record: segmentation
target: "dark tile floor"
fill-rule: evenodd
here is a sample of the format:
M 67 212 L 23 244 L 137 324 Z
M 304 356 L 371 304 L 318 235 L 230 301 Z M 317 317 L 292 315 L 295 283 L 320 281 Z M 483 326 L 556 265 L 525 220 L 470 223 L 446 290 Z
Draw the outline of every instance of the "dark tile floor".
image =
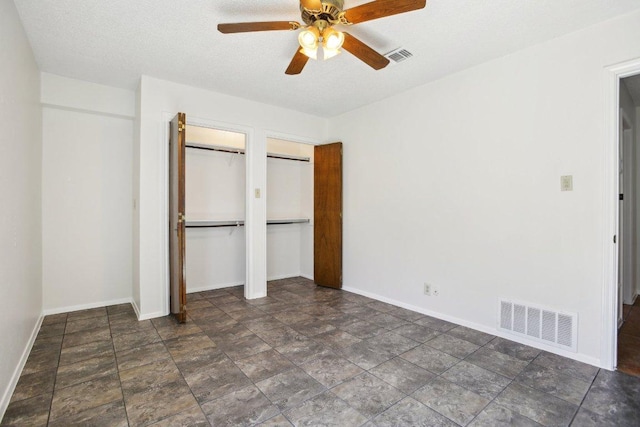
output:
M 375 426 L 636 426 L 640 425 L 640 378 L 602 370 L 529 347 L 351 293 L 317 287 L 306 279 L 292 278 L 269 283 L 269 298 L 246 301 L 241 287 L 188 295 L 189 321 L 181 326 L 168 317 L 138 322 L 129 304 L 46 317 L 1 425 L 50 426 L 180 426 L 292 425 Z
M 627 305 L 623 305 L 623 316 L 624 322 L 618 333 L 618 369 L 623 372 L 640 377 L 640 298 L 637 298 L 633 306 Z

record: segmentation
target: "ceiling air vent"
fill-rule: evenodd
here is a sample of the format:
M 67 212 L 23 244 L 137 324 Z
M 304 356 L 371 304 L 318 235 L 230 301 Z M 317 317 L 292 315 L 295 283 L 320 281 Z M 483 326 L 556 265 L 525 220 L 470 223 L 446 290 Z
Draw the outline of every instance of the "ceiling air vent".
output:
M 385 53 L 385 57 L 391 61 L 391 64 L 396 64 L 404 61 L 412 57 L 414 55 L 407 50 L 403 48 L 397 48 L 386 54 Z

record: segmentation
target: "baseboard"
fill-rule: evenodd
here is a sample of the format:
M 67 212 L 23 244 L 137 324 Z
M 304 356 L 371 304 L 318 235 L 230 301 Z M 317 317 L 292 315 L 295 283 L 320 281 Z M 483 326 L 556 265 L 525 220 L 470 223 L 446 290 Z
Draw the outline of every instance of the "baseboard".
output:
M 293 278 L 301 276 L 300 272 L 294 272 L 296 273 L 282 274 L 278 275 L 270 276 L 267 277 L 267 281 L 272 281 L 284 279 Z
M 132 299 L 131 302 L 131 304 L 134 310 L 136 316 L 140 321 L 141 314 L 140 309 L 134 299 Z
M 494 327 L 490 327 L 463 319 L 419 307 L 389 298 L 355 288 L 349 287 L 343 287 L 342 290 L 371 298 L 436 318 L 463 326 L 532 347 L 585 363 L 598 367 L 602 367 L 600 359 L 594 358 L 583 354 L 570 352 L 521 337 L 508 334 Z
M 18 364 L 15 369 L 9 383 L 5 389 L 0 402 L 0 421 L 1 421 L 8 407 L 12 395 L 14 391 L 32 348 L 43 321 L 45 315 L 41 314 L 36 322 L 26 346 L 23 351 Z
M 143 314 L 137 313 L 138 319 L 139 321 L 148 320 L 168 315 L 169 314 L 161 311 L 160 312 L 156 312 L 148 313 Z
M 43 312 L 44 315 L 51 315 L 55 314 L 72 312 L 77 311 L 88 309 L 104 307 L 121 304 L 128 303 L 134 303 L 131 297 L 107 301 L 98 302 L 78 305 L 63 307 L 47 309 L 46 308 Z
M 142 313 L 135 301 L 131 298 L 125 298 L 121 299 L 107 301 L 64 307 L 44 310 L 43 314 L 48 315 L 71 312 L 88 309 L 104 307 L 121 304 L 130 303 L 132 306 L 139 321 L 151 319 L 168 315 L 164 312 Z
M 186 292 L 187 294 L 207 291 L 221 289 L 238 286 L 244 285 L 244 281 L 240 282 L 235 282 L 219 284 L 209 285 L 203 285 L 189 286 Z

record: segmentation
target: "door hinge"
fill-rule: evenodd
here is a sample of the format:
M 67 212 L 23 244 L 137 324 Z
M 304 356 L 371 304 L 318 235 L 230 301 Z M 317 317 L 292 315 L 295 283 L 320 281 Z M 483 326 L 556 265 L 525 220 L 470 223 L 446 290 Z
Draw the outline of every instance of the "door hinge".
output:
M 181 121 L 179 121 L 178 124 L 178 132 L 181 132 L 185 130 L 185 124 Z
M 178 213 L 178 223 L 182 223 L 185 222 L 185 215 L 182 213 Z
M 182 312 L 186 312 L 187 307 L 188 306 L 184 305 L 182 307 Z
M 613 243 L 616 244 L 617 242 L 617 237 L 615 234 L 613 237 Z

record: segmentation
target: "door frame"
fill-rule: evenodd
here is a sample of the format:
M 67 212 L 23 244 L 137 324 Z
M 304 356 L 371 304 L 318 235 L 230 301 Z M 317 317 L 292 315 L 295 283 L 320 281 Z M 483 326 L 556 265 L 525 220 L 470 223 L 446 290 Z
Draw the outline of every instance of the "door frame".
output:
M 618 246 L 613 240 L 619 233 L 619 170 L 620 104 L 619 93 L 622 78 L 640 74 L 640 57 L 632 60 L 606 67 L 604 71 L 605 119 L 604 127 L 605 133 L 605 140 L 603 158 L 604 162 L 603 213 L 602 245 L 604 254 L 602 309 L 601 350 L 601 367 L 614 371 L 617 365 L 618 295 Z

